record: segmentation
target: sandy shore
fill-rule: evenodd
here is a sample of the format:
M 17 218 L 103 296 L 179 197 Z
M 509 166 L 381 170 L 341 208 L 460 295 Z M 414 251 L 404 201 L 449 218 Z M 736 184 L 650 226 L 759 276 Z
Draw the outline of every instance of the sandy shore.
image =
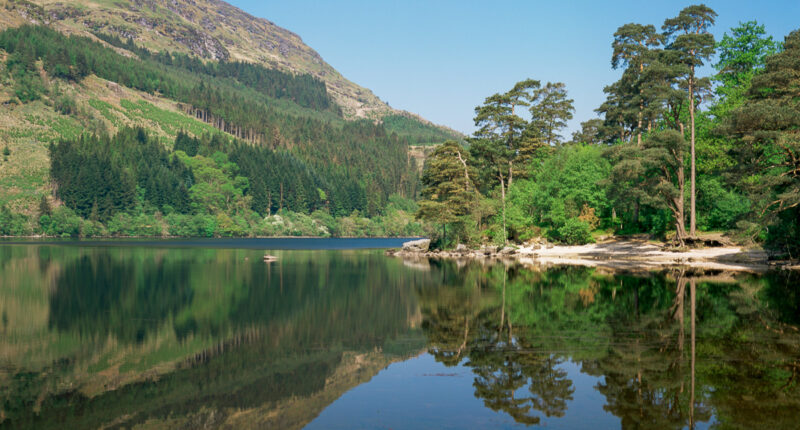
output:
M 767 252 L 760 250 L 751 250 L 739 247 L 728 246 L 693 249 L 677 252 L 666 250 L 661 246 L 641 240 L 614 240 L 602 243 L 577 246 L 553 246 L 549 248 L 534 249 L 533 247 L 522 247 L 513 255 L 524 262 L 533 262 L 541 264 L 566 264 L 600 266 L 619 268 L 650 268 L 664 266 L 681 266 L 711 269 L 746 271 L 763 271 L 769 269 Z
M 516 260 L 523 264 L 542 265 L 578 265 L 633 270 L 675 266 L 690 267 L 709 270 L 760 272 L 770 269 L 767 252 L 759 249 L 749 249 L 733 246 L 711 247 L 692 249 L 677 252 L 644 240 L 620 239 L 579 246 L 549 245 L 545 246 L 537 245 L 524 246 L 517 248 L 511 253 L 486 253 L 482 251 L 456 252 L 435 252 L 409 253 L 400 251 L 393 254 L 405 258 L 487 259 Z

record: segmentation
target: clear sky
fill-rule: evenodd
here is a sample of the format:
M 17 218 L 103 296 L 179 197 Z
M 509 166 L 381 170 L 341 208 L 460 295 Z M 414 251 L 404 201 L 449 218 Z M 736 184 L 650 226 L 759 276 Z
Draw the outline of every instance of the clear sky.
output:
M 393 107 L 417 113 L 432 121 L 470 134 L 473 130 L 474 108 L 491 94 L 507 91 L 516 82 L 526 78 L 564 82 L 576 107 L 575 118 L 570 125 L 570 132 L 582 121 L 595 117 L 594 109 L 604 101 L 603 87 L 616 80 L 621 72 L 610 69 L 612 33 L 621 25 L 631 22 L 661 26 L 665 18 L 675 17 L 682 8 L 696 2 L 641 0 L 610 1 L 458 0 L 227 0 L 232 4 L 256 16 L 265 18 L 297 34 L 330 64 L 350 80 L 369 89 Z M 717 38 L 741 21 L 758 20 L 777 41 L 800 26 L 800 0 L 721 0 L 705 2 L 720 15 L 712 31 Z

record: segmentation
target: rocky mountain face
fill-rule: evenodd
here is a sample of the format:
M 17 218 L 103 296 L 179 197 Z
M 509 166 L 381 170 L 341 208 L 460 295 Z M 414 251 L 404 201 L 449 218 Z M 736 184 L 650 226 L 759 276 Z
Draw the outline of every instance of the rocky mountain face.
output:
M 399 113 L 388 106 L 370 91 L 348 80 L 322 59 L 319 54 L 305 44 L 299 36 L 265 19 L 255 17 L 220 0 L 79 0 L 65 1 L 43 0 L 0 0 L 0 28 L 20 25 L 27 22 L 46 24 L 66 33 L 89 35 L 100 33 L 116 35 L 124 39 L 132 38 L 136 44 L 152 50 L 164 50 L 189 53 L 212 60 L 235 60 L 258 63 L 280 70 L 313 75 L 325 82 L 329 92 L 348 118 L 365 118 L 378 119 L 388 114 Z

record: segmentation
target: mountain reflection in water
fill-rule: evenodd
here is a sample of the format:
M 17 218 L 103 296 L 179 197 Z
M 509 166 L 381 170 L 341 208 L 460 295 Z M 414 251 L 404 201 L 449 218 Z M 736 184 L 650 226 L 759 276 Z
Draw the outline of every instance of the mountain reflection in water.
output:
M 244 249 L 62 246 L 35 244 L 0 246 L 0 428 L 151 428 L 198 427 L 323 428 L 514 427 L 520 424 L 558 427 L 587 426 L 598 420 L 625 428 L 796 428 L 800 418 L 800 277 L 795 272 L 773 272 L 761 275 L 692 272 L 678 268 L 652 273 L 615 273 L 587 267 L 534 267 L 470 264 L 435 261 L 410 262 L 384 257 L 380 251 L 275 251 L 279 261 L 264 265 L 261 250 Z

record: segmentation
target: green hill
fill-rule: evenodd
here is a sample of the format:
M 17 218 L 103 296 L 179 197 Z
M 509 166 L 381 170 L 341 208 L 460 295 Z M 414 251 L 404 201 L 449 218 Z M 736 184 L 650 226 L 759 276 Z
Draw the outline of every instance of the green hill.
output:
M 187 215 L 227 216 L 238 234 L 252 234 L 255 219 L 283 210 L 309 214 L 319 210 L 337 218 L 355 213 L 372 217 L 386 215 L 392 197 L 414 199 L 418 185 L 417 160 L 409 155 L 409 145 L 461 138 L 457 133 L 407 113 L 395 111 L 369 97 L 355 111 L 349 95 L 360 93 L 354 85 L 333 75 L 323 61 L 313 68 L 306 59 L 319 57 L 287 31 L 218 2 L 205 4 L 204 15 L 188 13 L 201 3 L 172 2 L 162 8 L 157 1 L 147 8 L 123 2 L 62 3 L 0 2 L 5 11 L 0 24 L 0 116 L 0 145 L 9 150 L 0 163 L 0 203 L 8 220 L 13 212 L 28 216 L 26 228 L 7 229 L 0 234 L 47 233 L 36 220 L 48 206 L 65 205 L 84 218 L 92 217 L 92 208 L 103 208 L 99 221 L 106 223 L 118 213 L 167 213 L 178 210 L 152 194 L 155 180 L 135 167 L 141 161 L 124 158 L 141 155 L 124 149 L 132 129 L 141 130 L 139 142 L 158 142 L 161 152 L 151 153 L 165 169 L 181 155 L 176 152 L 176 138 L 194 139 L 200 161 L 182 159 L 187 168 L 215 159 L 209 167 L 220 171 L 232 185 L 239 177 L 240 208 L 194 202 L 178 212 Z M 112 199 L 100 185 L 93 190 L 89 176 L 103 184 L 104 178 L 85 171 L 87 163 L 79 163 L 65 170 L 72 174 L 53 175 L 54 149 L 71 141 L 79 153 L 63 155 L 74 162 L 97 156 L 95 144 L 116 155 L 105 160 L 133 177 L 124 193 L 137 198 Z M 295 49 L 279 49 L 285 61 L 276 63 L 246 55 L 251 39 L 227 33 L 233 19 L 272 29 L 257 37 L 296 41 Z M 207 41 L 202 49 L 185 37 L 188 33 Z M 154 31 L 140 33 L 131 29 L 148 23 Z M 96 171 L 114 170 L 103 164 L 95 166 Z M 72 200 L 65 200 L 65 192 L 72 187 Z M 182 184 L 188 194 L 194 183 Z M 215 186 L 227 186 L 221 178 Z M 99 138 L 87 141 L 88 134 Z

